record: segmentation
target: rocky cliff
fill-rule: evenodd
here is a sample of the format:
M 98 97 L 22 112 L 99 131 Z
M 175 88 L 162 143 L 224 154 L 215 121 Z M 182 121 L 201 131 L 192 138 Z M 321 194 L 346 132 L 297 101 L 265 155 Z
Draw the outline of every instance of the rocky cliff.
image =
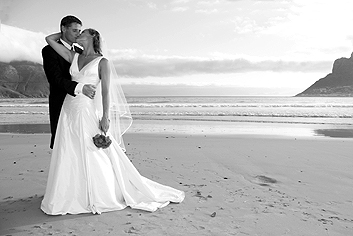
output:
M 350 58 L 344 58 L 336 59 L 333 65 L 332 72 L 325 77 L 317 81 L 312 85 L 308 88 L 295 96 L 328 96 L 353 97 L 353 52 Z
M 49 94 L 49 85 L 46 78 L 42 65 L 37 63 L 26 61 L 12 61 L 14 62 L 6 63 L 0 62 L 0 98 L 8 98 L 31 97 L 47 97 Z

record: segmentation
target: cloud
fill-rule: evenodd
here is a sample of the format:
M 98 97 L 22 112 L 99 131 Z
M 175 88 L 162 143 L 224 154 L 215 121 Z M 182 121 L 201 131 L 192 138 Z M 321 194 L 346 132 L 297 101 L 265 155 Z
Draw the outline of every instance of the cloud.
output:
M 217 13 L 220 11 L 214 6 L 219 5 L 219 0 L 196 1 L 184 0 L 175 0 L 170 3 L 171 7 L 171 11 L 178 12 L 184 12 L 190 9 L 193 9 L 193 12 L 197 13 L 206 14 L 212 14 Z
M 170 4 L 181 4 L 188 3 L 191 1 L 189 0 L 174 0 L 170 2 L 172 3 Z
M 119 75 L 125 77 L 135 78 L 154 77 L 172 77 L 197 74 L 223 74 L 266 71 L 275 72 L 314 72 L 325 71 L 332 66 L 332 61 L 289 61 L 273 60 L 251 61 L 243 58 L 225 59 L 194 58 L 180 57 L 172 57 L 150 56 L 145 56 L 138 57 L 123 57 L 119 58 L 115 57 L 113 61 Z
M 256 22 L 256 21 L 248 17 L 236 17 L 232 20 L 230 20 L 234 25 L 234 32 L 238 34 L 256 33 L 257 32 L 262 30 L 262 27 L 259 26 Z
M 250 87 L 226 86 L 210 85 L 202 86 L 179 84 L 168 85 L 162 84 L 128 84 L 123 86 L 124 91 L 127 96 L 154 96 L 158 94 L 160 96 L 226 96 L 239 96 L 272 95 L 291 96 L 302 92 L 304 88 L 294 88 L 290 87 L 280 88 L 280 89 L 276 87 L 272 88 L 256 87 L 257 86 Z
M 353 7 L 353 2 L 349 0 L 324 1 L 320 0 L 293 0 L 286 12 L 287 16 L 281 20 L 276 21 L 268 27 L 264 28 L 261 33 L 269 35 L 275 35 L 280 36 L 285 39 L 291 39 L 293 42 L 292 47 L 292 51 L 303 57 L 309 57 L 312 55 L 323 58 L 328 55 L 328 56 L 332 57 L 333 54 L 327 54 L 327 51 L 336 51 L 336 56 L 337 56 L 347 49 L 351 48 L 352 43 L 350 38 L 353 34 L 349 29 L 353 20 L 353 16 L 350 11 Z
M 200 9 L 195 11 L 196 13 L 211 14 L 218 13 L 218 10 L 217 9 L 207 10 L 209 9 L 204 10 L 206 9 Z
M 276 2 L 279 0 L 254 0 L 252 1 L 256 3 L 261 2 Z M 226 0 L 229 2 L 240 2 L 245 0 Z M 290 0 L 283 0 L 283 2 L 288 1 L 292 1 Z
M 152 9 L 157 9 L 157 5 L 154 3 L 150 2 L 146 4 L 148 5 L 147 6 Z
M 29 31 L 6 25 L 0 23 L 0 62 L 8 62 L 16 60 L 26 60 L 35 62 L 42 63 L 41 50 L 46 44 L 45 39 L 44 41 L 45 35 L 42 33 L 37 33 Z
M 199 5 L 208 6 L 212 6 L 220 4 L 220 0 L 209 0 L 205 1 L 198 1 L 197 4 Z
M 190 8 L 186 7 L 175 7 L 171 9 L 172 11 L 177 12 L 183 12 L 188 10 Z
M 128 49 L 123 50 L 112 50 L 112 59 L 120 76 L 128 78 L 165 77 L 175 77 L 188 75 L 192 75 L 211 74 L 209 75 L 255 72 L 322 72 L 331 69 L 332 65 L 332 60 L 321 60 L 317 61 L 311 60 L 304 61 L 269 59 L 264 59 L 252 58 L 244 56 L 237 57 L 229 55 L 221 55 L 210 57 L 192 57 L 170 56 L 146 55 L 140 50 Z M 46 44 L 44 39 L 45 35 L 42 33 L 37 33 L 2 24 L 0 30 L 0 61 L 5 62 L 9 62 L 15 60 L 27 60 L 42 63 L 41 50 Z

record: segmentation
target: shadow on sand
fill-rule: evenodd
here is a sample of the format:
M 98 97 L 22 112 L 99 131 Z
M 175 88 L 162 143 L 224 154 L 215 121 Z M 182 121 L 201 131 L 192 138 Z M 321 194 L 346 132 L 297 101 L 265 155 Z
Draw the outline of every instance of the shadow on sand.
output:
M 336 138 L 353 138 L 353 129 L 318 129 L 314 130 L 315 134 L 321 136 L 331 137 Z
M 3 124 L 1 125 L 0 126 L 0 133 L 20 133 L 24 134 L 41 133 L 50 133 L 50 125 L 48 124 Z
M 41 224 L 44 222 L 49 222 L 67 219 L 94 216 L 87 214 L 77 215 L 55 216 L 50 216 L 45 214 L 41 211 L 40 206 L 43 196 L 34 195 L 30 197 L 18 199 L 3 199 L 4 201 L 0 202 L 0 235 L 9 235 L 23 231 L 16 229 L 18 227 L 29 225 Z

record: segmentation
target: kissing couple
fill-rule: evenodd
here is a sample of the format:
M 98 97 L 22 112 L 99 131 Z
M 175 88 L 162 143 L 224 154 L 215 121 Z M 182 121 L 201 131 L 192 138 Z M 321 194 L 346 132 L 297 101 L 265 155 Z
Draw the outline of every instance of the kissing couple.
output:
M 122 136 L 132 124 L 132 117 L 113 64 L 109 59 L 107 47 L 103 38 L 97 30 L 89 28 L 81 31 L 82 23 L 77 17 L 69 15 L 62 19 L 60 25 L 60 32 L 49 35 L 45 39 L 48 44 L 42 49 L 43 63 L 44 70 L 50 86 L 49 105 L 51 136 L 50 146 L 52 150 L 49 172 L 45 194 L 41 204 L 42 211 L 50 215 L 58 215 L 88 213 L 99 214 L 110 211 L 121 210 L 127 207 L 144 210 L 152 212 L 167 205 L 171 202 L 180 203 L 185 199 L 185 192 L 155 182 L 140 175 L 127 156 Z M 75 44 L 79 45 L 82 49 L 78 50 Z M 97 145 L 103 143 L 107 145 Z

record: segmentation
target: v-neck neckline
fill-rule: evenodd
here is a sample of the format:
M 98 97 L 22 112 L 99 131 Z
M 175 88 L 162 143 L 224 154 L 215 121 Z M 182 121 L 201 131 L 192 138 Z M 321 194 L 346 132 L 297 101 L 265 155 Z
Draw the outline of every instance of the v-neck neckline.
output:
M 91 63 L 95 60 L 100 57 L 101 56 L 99 56 L 95 58 L 90 61 L 80 69 L 79 66 L 79 60 L 78 62 L 80 54 L 78 54 L 77 59 L 77 67 L 79 72 L 80 72 Z

